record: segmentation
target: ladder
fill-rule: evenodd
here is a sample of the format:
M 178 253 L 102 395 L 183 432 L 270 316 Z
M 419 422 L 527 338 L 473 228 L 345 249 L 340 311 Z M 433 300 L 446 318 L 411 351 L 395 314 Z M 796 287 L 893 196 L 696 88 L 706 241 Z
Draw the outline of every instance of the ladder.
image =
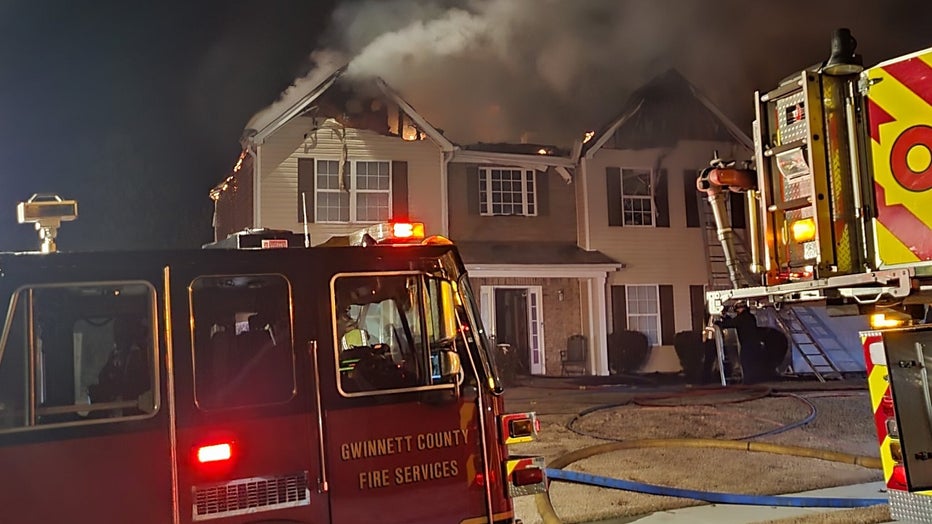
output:
M 821 382 L 825 382 L 827 378 L 843 380 L 843 374 L 830 355 L 832 353 L 844 352 L 843 346 L 837 339 L 834 334 L 824 323 L 819 316 L 812 312 L 809 307 L 783 305 L 776 313 L 773 318 L 789 338 L 793 349 L 807 364 L 817 379 Z

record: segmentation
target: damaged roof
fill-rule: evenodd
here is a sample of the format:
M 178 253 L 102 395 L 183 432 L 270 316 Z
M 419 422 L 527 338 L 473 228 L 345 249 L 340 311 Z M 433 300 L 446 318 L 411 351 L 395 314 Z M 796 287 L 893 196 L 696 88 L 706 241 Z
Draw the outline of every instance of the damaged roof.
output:
M 570 242 L 512 242 L 465 241 L 456 243 L 465 264 L 507 264 L 572 265 L 621 265 L 617 261 L 598 251 L 587 251 Z
M 753 149 L 753 141 L 676 69 L 669 69 L 635 91 L 629 98 L 620 114 L 594 135 L 592 139 L 583 145 L 582 152 L 589 158 L 613 137 L 617 136 L 614 147 L 621 149 L 642 149 L 675 146 L 679 140 L 730 141 L 738 143 L 749 149 Z
M 366 80 L 348 79 L 345 75 L 348 66 L 344 65 L 328 73 L 326 68 L 318 69 L 306 77 L 296 80 L 292 86 L 280 95 L 278 100 L 255 114 L 246 125 L 242 139 L 243 143 L 259 144 L 289 121 L 314 109 L 316 103 L 326 102 L 328 91 L 337 88 L 343 92 L 371 90 L 374 94 L 392 102 L 416 124 L 418 128 L 438 144 L 445 151 L 453 151 L 456 147 L 438 129 L 433 126 L 383 80 L 377 77 Z

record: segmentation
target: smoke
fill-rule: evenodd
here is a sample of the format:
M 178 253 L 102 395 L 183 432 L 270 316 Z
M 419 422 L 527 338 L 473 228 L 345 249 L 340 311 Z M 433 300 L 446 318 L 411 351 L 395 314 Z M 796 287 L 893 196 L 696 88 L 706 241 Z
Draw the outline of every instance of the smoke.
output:
M 863 50 L 869 44 L 875 50 L 874 61 L 907 52 L 929 43 L 915 6 L 905 13 L 906 0 L 861 5 L 852 10 L 850 1 L 826 0 L 813 5 L 805 0 L 786 0 L 778 4 L 725 0 L 365 0 L 343 2 L 336 7 L 324 42 L 329 49 L 349 58 L 348 75 L 361 78 L 379 76 L 401 93 L 417 110 L 455 142 L 527 141 L 568 146 L 587 130 L 599 128 L 615 117 L 633 90 L 669 68 L 677 68 L 741 127 L 749 131 L 754 89 L 772 89 L 780 78 L 827 58 L 831 30 L 837 27 L 851 27 Z M 899 36 L 895 41 L 879 36 L 895 27 Z

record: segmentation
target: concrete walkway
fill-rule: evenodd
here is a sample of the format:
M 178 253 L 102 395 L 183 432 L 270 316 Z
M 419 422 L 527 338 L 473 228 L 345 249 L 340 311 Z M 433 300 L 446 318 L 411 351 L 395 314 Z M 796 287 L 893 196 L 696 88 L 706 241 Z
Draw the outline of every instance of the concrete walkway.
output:
M 689 524 L 693 523 L 726 524 L 742 524 L 787 518 L 792 518 L 818 514 L 836 510 L 829 508 L 807 508 L 735 505 L 706 505 L 659 512 L 633 520 L 619 521 L 640 524 Z M 886 498 L 885 486 L 883 481 L 823 489 L 791 494 L 794 495 L 816 497 L 864 498 Z

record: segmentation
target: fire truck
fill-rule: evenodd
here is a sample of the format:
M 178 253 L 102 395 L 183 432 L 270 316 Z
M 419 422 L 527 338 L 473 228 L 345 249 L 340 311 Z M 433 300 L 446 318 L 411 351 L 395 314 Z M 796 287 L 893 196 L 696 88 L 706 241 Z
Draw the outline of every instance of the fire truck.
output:
M 540 426 L 534 413 L 505 413 L 501 383 L 466 272 L 454 244 L 441 237 L 424 238 L 423 224 L 378 224 L 323 247 L 307 247 L 307 237 L 286 231 L 248 230 L 197 250 L 156 252 L 59 252 L 54 248 L 58 225 L 77 216 L 76 202 L 40 197 L 19 204 L 19 220 L 35 224 L 42 240 L 42 252 L 0 254 L 0 294 L 7 305 L 0 343 L 0 511 L 4 522 L 186 523 L 206 521 L 222 523 L 514 523 L 513 497 L 547 489 L 542 458 L 509 454 L 508 445 L 535 440 Z
M 834 32 L 830 59 L 792 75 L 768 92 L 755 92 L 754 170 L 718 160 L 701 173 L 696 186 L 708 195 L 734 288 L 707 292 L 707 304 L 714 321 L 733 303 L 742 300 L 759 307 L 792 307 L 795 302 L 821 302 L 832 314 L 869 314 L 871 329 L 860 333 L 892 516 L 897 519 L 932 522 L 932 337 L 932 52 L 931 48 L 863 69 L 851 32 L 843 28 Z M 740 263 L 724 203 L 730 192 L 744 193 L 749 211 L 748 265 Z M 750 285 L 742 282 L 744 274 L 751 274 Z

